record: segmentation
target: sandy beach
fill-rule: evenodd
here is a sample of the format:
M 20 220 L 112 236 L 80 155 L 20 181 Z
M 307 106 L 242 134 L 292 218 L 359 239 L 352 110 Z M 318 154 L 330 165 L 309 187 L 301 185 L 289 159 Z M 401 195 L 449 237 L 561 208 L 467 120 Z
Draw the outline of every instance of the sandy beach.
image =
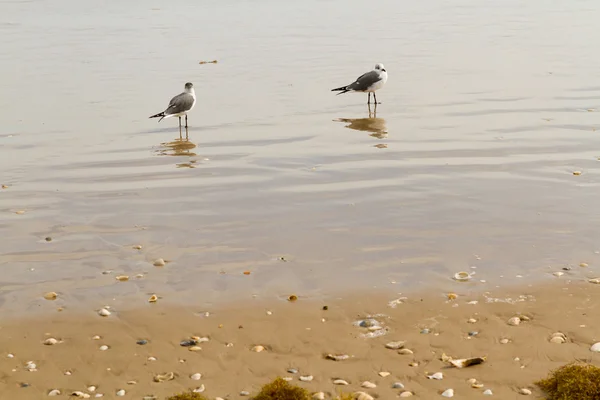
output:
M 554 368 L 575 360 L 585 360 L 597 364 L 600 355 L 590 352 L 590 346 L 600 340 L 600 323 L 596 311 L 600 305 L 600 285 L 565 279 L 543 285 L 480 292 L 457 285 L 456 298 L 443 292 L 381 293 L 354 292 L 326 300 L 302 298 L 292 302 L 279 299 L 250 298 L 243 302 L 204 309 L 161 305 L 160 301 L 145 308 L 112 310 L 108 317 L 99 316 L 96 310 L 85 313 L 57 310 L 55 301 L 47 301 L 44 316 L 3 321 L 0 327 L 0 362 L 2 399 L 40 399 L 56 388 L 65 399 L 74 391 L 114 398 L 119 390 L 126 390 L 124 398 L 139 399 L 147 395 L 160 399 L 179 391 L 203 387 L 208 398 L 238 399 L 242 392 L 256 393 L 260 386 L 278 376 L 286 377 L 313 392 L 324 392 L 328 399 L 337 393 L 363 391 L 382 399 L 395 398 L 404 391 L 411 391 L 417 399 L 437 399 L 444 390 L 453 389 L 457 399 L 479 399 L 488 388 L 494 398 L 511 399 L 521 396 L 519 389 L 528 388 L 534 393 L 530 398 L 542 398 L 532 383 Z M 483 364 L 458 369 L 441 360 L 443 354 L 453 358 L 487 357 Z M 558 331 L 566 336 L 566 343 L 550 343 L 551 336 Z M 154 377 L 173 372 L 174 379 L 156 383 Z M 195 347 L 183 347 L 181 342 L 192 337 L 199 341 Z M 360 321 L 375 319 L 366 325 L 379 326 L 383 329 L 360 327 Z M 349 357 L 338 361 L 327 359 L 328 354 Z M 519 316 L 520 324 L 514 327 L 508 320 Z M 442 372 L 442 380 L 427 378 L 437 372 Z M 36 371 L 27 371 L 26 363 L 34 362 Z M 349 385 L 335 385 L 334 379 L 344 379 Z M 470 378 L 484 385 L 473 389 Z M 43 343 L 52 338 L 59 342 L 51 345 Z M 198 381 L 191 378 L 196 373 L 202 374 Z M 388 346 L 401 340 L 404 345 Z

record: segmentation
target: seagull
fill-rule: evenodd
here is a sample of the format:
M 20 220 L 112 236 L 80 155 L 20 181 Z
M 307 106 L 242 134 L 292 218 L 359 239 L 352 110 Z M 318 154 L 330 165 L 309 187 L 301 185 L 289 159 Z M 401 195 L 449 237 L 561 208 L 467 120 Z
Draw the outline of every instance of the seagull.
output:
M 375 92 L 383 87 L 387 81 L 388 76 L 385 68 L 383 64 L 377 63 L 372 71 L 366 73 L 357 78 L 352 84 L 334 89 L 331 91 L 339 91 L 338 95 L 348 92 L 369 92 L 368 100 L 368 104 L 370 104 L 371 93 L 373 93 L 375 104 L 378 104 L 376 98 Z
M 171 99 L 168 106 L 164 111 L 149 117 L 152 118 L 160 117 L 159 123 L 162 119 L 177 116 L 179 119 L 179 123 L 180 135 L 181 133 L 181 117 L 185 114 L 185 127 L 187 132 L 188 124 L 187 113 L 192 110 L 196 103 L 196 94 L 192 83 L 189 82 L 185 84 L 184 91 Z

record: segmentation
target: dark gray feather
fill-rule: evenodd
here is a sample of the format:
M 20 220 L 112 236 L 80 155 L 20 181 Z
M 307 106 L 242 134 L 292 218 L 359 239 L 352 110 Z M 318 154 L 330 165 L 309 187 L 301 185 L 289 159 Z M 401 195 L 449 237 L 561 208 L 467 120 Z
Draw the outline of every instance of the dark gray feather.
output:
M 171 99 L 171 100 L 167 108 L 164 112 L 165 115 L 169 115 L 183 113 L 181 112 L 189 111 L 194 103 L 194 97 L 190 93 L 184 92 Z
M 360 91 L 365 91 L 374 84 L 382 79 L 380 74 L 377 70 L 373 70 L 364 74 L 357 78 L 355 82 L 347 86 L 347 90 Z

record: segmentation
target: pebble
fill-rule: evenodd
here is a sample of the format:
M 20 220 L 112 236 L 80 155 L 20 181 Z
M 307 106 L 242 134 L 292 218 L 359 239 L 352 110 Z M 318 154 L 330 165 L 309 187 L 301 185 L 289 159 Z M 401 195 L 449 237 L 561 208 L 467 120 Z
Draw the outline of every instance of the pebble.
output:
M 26 388 L 32 386 L 28 383 L 22 382 L 24 383 L 20 383 L 20 387 L 22 388 Z
M 361 387 L 369 389 L 373 389 L 377 387 L 377 385 L 369 381 L 366 381 L 361 384 Z
M 399 397 L 403 398 L 412 397 L 413 395 L 413 393 L 409 391 L 405 391 L 405 392 L 400 393 Z
M 116 393 L 117 396 L 121 397 L 125 396 L 126 392 L 124 389 L 120 389 L 122 390 L 118 390 Z
M 325 400 L 325 393 L 323 392 L 317 392 L 312 395 L 312 399 L 315 400 Z
M 241 391 L 240 394 L 242 396 L 248 396 L 251 394 L 247 391 Z
M 327 354 L 326 359 L 328 359 L 336 361 L 341 361 L 346 360 L 350 358 L 349 356 L 344 354 L 340 355 Z
M 7 353 L 7 358 L 14 358 L 14 355 L 9 353 L 8 355 Z
M 409 363 L 410 368 L 411 367 L 415 367 L 419 366 L 419 363 L 417 362 L 413 362 Z
M 582 172 L 580 171 L 573 171 L 572 173 L 573 175 L 578 176 L 582 174 Z
M 124 282 L 124 281 L 128 281 L 129 280 L 129 276 L 125 275 L 120 275 L 115 277 L 116 280 Z
M 443 378 L 443 373 L 441 372 L 437 372 L 435 373 L 426 377 L 429 379 L 442 380 Z
M 510 339 L 504 338 L 500 340 L 500 343 L 503 344 L 507 344 L 511 341 L 509 340 Z
M 287 368 L 287 372 L 292 374 L 296 374 L 298 373 L 298 369 L 293 368 L 289 368 L 288 370 Z
M 521 388 L 519 391 L 520 394 L 525 395 L 531 395 L 532 393 L 533 392 L 529 389 L 525 388 Z
M 132 247 L 134 248 L 132 249 L 141 250 L 142 248 L 142 246 L 140 245 L 136 245 Z
M 56 339 L 54 338 L 47 338 L 43 343 L 44 345 L 48 345 L 48 346 L 56 344 L 60 342 Z
M 32 361 L 28 361 L 25 366 L 25 370 L 26 369 L 31 372 L 33 372 L 37 371 L 37 367 L 35 363 Z
M 252 347 L 252 351 L 255 352 L 259 353 L 265 350 L 265 347 L 260 345 L 259 345 Z
M 600 278 L 592 278 L 594 279 L 589 279 L 589 281 L 587 282 L 595 284 L 600 284 Z
M 111 315 L 111 312 L 105 308 L 103 308 L 99 310 L 98 313 L 100 316 L 106 317 Z
M 162 267 L 166 265 L 164 259 L 160 258 L 154 261 L 153 265 L 158 267 Z
M 45 294 L 44 297 L 47 300 L 55 300 L 57 297 L 58 296 L 56 292 L 49 292 Z
M 333 379 L 333 384 L 338 385 L 348 385 L 350 384 L 346 381 L 342 379 L 335 379 L 334 381 Z
M 404 389 L 405 386 L 401 383 L 399 382 L 395 382 L 392 386 L 393 389 Z
M 419 333 L 424 334 L 428 334 L 430 333 L 430 329 L 426 328 L 420 331 L 422 332 Z
M 563 273 L 565 272 L 558 271 L 556 272 L 554 272 L 553 275 L 557 277 L 559 277 L 565 274 Z
M 196 340 L 191 339 L 187 339 L 180 342 L 180 346 L 185 347 L 189 347 L 194 346 L 198 344 Z
M 356 400 L 374 400 L 374 398 L 370 395 L 369 394 L 364 392 L 358 391 L 353 394 L 353 399 Z
M 97 335 L 95 336 L 94 337 L 93 335 L 92 340 L 100 340 L 101 338 L 101 336 Z
M 199 380 L 201 379 L 201 375 L 200 373 L 196 373 L 192 375 L 189 377 L 193 380 Z
M 99 347 L 100 352 L 101 351 L 105 351 L 109 349 L 109 346 L 105 345 L 103 345 Z
M 507 321 L 508 325 L 514 326 L 518 326 L 520 324 L 521 320 L 519 317 L 512 317 Z
M 450 388 L 450 389 L 445 390 L 441 395 L 444 397 L 450 398 L 454 396 L 454 390 Z
M 405 355 L 411 355 L 415 353 L 410 349 L 404 348 L 405 349 L 400 349 L 398 352 L 398 354 Z
M 300 375 L 299 380 L 305 382 L 309 382 L 313 380 L 313 376 L 311 375 L 307 375 L 309 376 L 301 376 Z
M 470 331 L 469 333 L 468 331 L 468 336 L 473 337 L 478 335 L 480 333 L 477 331 Z
M 68 370 L 64 372 L 64 375 L 69 376 L 73 375 L 72 374 L 72 372 Z
M 590 349 L 590 351 L 595 352 L 600 352 L 600 342 L 596 342 L 598 343 L 593 344 Z
M 284 381 L 288 381 L 289 382 L 293 380 L 293 377 L 284 377 L 282 378 Z
M 194 351 L 192 352 L 201 351 L 202 349 L 202 348 L 198 346 L 193 346 L 188 348 L 189 351 Z
M 455 293 L 448 293 L 447 296 L 448 300 L 453 300 L 457 299 L 458 295 Z
M 493 395 L 493 393 L 491 389 L 488 389 L 484 391 L 483 394 L 484 395 L 489 396 Z
M 45 240 L 47 242 L 51 242 L 52 241 L 52 237 L 46 237 Z
M 149 342 L 148 341 L 144 339 L 139 339 L 141 340 L 136 341 L 136 344 L 141 345 L 145 345 Z
M 584 262 L 583 262 L 579 264 L 581 268 L 582 267 L 588 267 L 588 264 Z
M 379 376 L 384 378 L 390 375 L 390 372 L 382 371 L 378 373 Z
M 87 389 L 88 391 L 93 393 L 94 392 L 95 392 L 97 388 L 95 387 L 97 386 L 92 386 L 94 385 L 87 387 Z
M 466 322 L 471 323 L 476 323 L 477 321 L 476 319 L 472 318 L 471 318 Z
M 203 393 L 205 391 L 205 387 L 203 383 L 200 387 L 194 389 L 193 392 L 196 393 Z
M 394 350 L 402 349 L 404 347 L 405 343 L 405 341 L 397 341 L 395 342 L 390 342 L 385 345 L 386 348 Z
M 57 389 L 55 389 L 51 390 L 48 394 L 48 396 L 57 396 L 61 395 L 61 391 Z

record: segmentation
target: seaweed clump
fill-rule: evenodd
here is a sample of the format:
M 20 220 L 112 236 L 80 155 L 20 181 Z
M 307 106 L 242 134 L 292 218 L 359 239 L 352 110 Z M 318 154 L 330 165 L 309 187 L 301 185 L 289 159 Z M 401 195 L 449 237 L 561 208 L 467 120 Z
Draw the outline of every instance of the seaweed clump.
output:
M 548 377 L 535 383 L 539 387 L 547 394 L 547 400 L 569 400 L 573 399 L 584 400 L 595 400 L 600 399 L 600 367 L 589 364 L 576 363 L 572 363 L 563 366 L 551 372 Z
M 279 377 L 273 381 L 263 386 L 260 391 L 252 400 L 310 400 L 309 394 L 306 389 L 291 384 Z
M 185 392 L 168 397 L 166 400 L 208 400 L 207 398 L 199 393 L 194 393 L 196 392 L 188 391 L 190 392 Z

